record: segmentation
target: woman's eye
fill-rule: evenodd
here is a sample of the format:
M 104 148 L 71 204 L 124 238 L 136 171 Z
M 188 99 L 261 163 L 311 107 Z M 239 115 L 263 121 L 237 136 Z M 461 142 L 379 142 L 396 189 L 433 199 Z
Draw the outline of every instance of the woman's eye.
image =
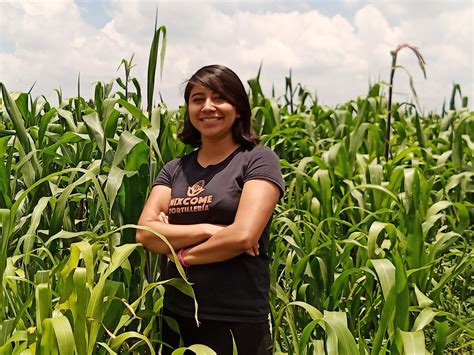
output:
M 213 98 L 213 101 L 218 102 L 223 102 L 226 100 L 221 96 L 217 96 Z

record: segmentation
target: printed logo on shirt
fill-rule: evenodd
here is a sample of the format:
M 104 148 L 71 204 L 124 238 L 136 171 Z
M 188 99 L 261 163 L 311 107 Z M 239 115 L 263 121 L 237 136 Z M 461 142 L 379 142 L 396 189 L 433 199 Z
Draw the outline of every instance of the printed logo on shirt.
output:
M 204 188 L 205 182 L 204 180 L 200 180 L 193 185 L 187 188 L 187 197 L 180 198 L 180 197 L 175 198 L 171 199 L 169 206 L 168 213 L 173 214 L 196 212 L 209 211 L 209 207 L 213 200 L 213 195 L 196 196 L 205 190 Z
M 193 185 L 187 188 L 187 196 L 192 197 L 193 197 L 199 194 L 204 191 L 205 180 L 200 180 Z

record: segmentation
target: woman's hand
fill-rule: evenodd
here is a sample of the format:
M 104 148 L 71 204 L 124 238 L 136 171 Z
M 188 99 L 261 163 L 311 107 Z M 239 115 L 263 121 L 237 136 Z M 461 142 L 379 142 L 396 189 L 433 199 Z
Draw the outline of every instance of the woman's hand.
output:
M 254 244 L 252 248 L 247 250 L 245 253 L 249 255 L 254 257 L 259 255 L 259 243 L 257 242 L 258 243 Z
M 159 216 L 158 217 L 158 221 L 166 224 L 169 224 L 169 220 L 167 215 L 163 212 L 160 212 Z

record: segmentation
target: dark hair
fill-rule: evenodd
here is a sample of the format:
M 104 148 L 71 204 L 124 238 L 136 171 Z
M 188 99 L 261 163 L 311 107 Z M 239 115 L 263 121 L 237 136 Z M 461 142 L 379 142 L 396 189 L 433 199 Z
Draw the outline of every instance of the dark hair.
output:
M 201 85 L 213 91 L 221 96 L 232 105 L 236 108 L 237 117 L 232 127 L 232 135 L 235 142 L 240 144 L 245 147 L 251 147 L 256 145 L 259 141 L 257 134 L 251 129 L 251 111 L 248 97 L 244 87 L 238 76 L 230 69 L 221 65 L 210 65 L 199 69 L 188 81 L 184 93 L 184 98 L 186 103 L 186 107 L 183 130 L 178 136 L 181 141 L 194 147 L 198 147 L 202 145 L 200 133 L 191 123 L 188 110 L 189 98 L 192 89 L 197 85 Z

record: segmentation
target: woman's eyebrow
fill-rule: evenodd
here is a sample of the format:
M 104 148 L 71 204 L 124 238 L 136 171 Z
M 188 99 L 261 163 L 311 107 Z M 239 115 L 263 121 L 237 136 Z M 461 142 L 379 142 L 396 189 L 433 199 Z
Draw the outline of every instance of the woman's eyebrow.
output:
M 204 95 L 204 93 L 200 92 L 199 92 L 192 94 L 191 97 L 200 96 L 200 95 Z

